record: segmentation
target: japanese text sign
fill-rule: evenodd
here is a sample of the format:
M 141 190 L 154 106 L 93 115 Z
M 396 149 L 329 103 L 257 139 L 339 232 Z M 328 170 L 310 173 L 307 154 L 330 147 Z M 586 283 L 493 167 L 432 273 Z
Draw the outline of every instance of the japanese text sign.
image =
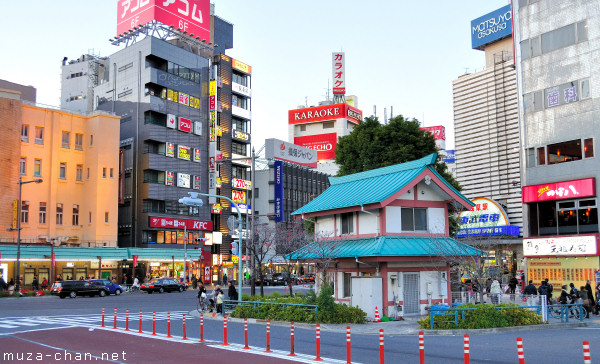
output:
M 593 235 L 586 235 L 559 237 L 537 238 L 525 238 L 523 241 L 523 252 L 524 256 L 594 256 L 598 255 L 598 234 Z
M 346 93 L 345 82 L 345 52 L 332 52 L 332 65 L 333 87 L 333 93 L 334 95 L 338 94 L 343 95 Z
M 212 230 L 213 226 L 212 221 L 204 221 L 184 219 L 161 217 L 149 217 L 150 221 L 150 227 L 160 227 L 165 228 L 184 229 L 185 226 L 189 230 Z
M 299 146 L 295 144 L 272 138 L 265 140 L 265 157 L 268 159 L 277 159 L 286 161 L 306 166 L 313 168 L 317 168 L 317 151 L 312 149 Z
M 522 195 L 523 203 L 529 203 L 542 201 L 568 199 L 580 198 L 594 196 L 596 195 L 596 190 L 595 178 L 590 178 L 586 179 L 576 180 L 536 185 L 523 187 Z

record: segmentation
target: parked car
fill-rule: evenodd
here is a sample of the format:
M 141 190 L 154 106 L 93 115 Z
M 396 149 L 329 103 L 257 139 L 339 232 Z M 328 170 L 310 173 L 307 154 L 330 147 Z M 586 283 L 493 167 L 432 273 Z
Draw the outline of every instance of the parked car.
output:
M 108 288 L 100 286 L 94 285 L 87 281 L 80 280 L 78 281 L 68 281 L 56 282 L 50 294 L 57 295 L 62 299 L 68 296 L 72 298 L 79 296 L 90 296 L 90 297 L 98 295 L 98 296 L 103 297 L 109 294 Z
M 186 288 L 185 284 L 177 282 L 173 279 L 169 278 L 156 278 L 147 283 L 143 283 L 140 289 L 150 294 L 154 292 L 159 292 L 159 293 L 176 291 L 183 292 Z
M 268 286 L 273 285 L 272 275 L 270 274 L 266 274 L 262 276 L 264 277 L 263 278 L 262 282 L 264 282 L 264 286 Z M 256 278 L 256 285 L 260 286 L 261 284 L 261 280 L 260 276 Z
M 93 280 L 89 280 L 89 282 L 95 285 L 107 288 L 109 292 L 109 294 L 119 295 L 124 291 L 121 285 L 116 284 L 109 280 L 103 279 L 91 279 Z
M 300 281 L 302 284 L 313 283 L 314 285 L 315 281 L 315 277 L 314 273 L 309 273 L 307 274 L 306 274 L 301 277 L 300 276 Z
M 277 285 L 288 285 L 291 280 L 292 284 L 297 284 L 297 280 L 295 276 L 291 275 L 287 272 L 283 272 L 281 273 L 277 273 L 273 274 L 272 279 L 272 284 L 276 286 Z

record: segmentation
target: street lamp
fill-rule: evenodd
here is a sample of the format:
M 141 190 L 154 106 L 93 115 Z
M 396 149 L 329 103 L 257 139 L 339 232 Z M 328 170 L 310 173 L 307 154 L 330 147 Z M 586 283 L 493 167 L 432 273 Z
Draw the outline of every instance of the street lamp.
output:
M 187 206 L 202 207 L 204 201 L 198 198 L 198 193 L 194 192 L 188 192 L 189 197 L 184 197 L 179 199 L 179 203 L 181 203 Z M 188 236 L 187 231 L 187 226 L 188 225 L 184 224 L 184 281 L 188 283 L 186 266 L 187 264 L 187 240 Z
M 22 181 L 22 177 L 20 175 L 18 180 L 19 190 L 18 200 L 17 211 L 18 209 L 17 216 L 17 253 L 16 262 L 17 266 L 16 275 L 16 291 L 20 293 L 20 251 L 21 229 L 21 213 L 22 185 L 32 183 L 40 183 L 44 181 L 41 179 L 37 179 L 29 181 Z
M 238 303 L 241 304 L 242 298 L 242 259 L 243 254 L 242 245 L 242 237 L 243 233 L 242 224 L 243 223 L 240 210 L 237 204 L 231 199 L 225 196 L 212 194 L 203 193 L 199 193 L 201 196 L 220 198 L 228 200 L 236 209 L 237 211 L 239 223 L 239 234 L 238 253 L 240 257 L 238 261 Z

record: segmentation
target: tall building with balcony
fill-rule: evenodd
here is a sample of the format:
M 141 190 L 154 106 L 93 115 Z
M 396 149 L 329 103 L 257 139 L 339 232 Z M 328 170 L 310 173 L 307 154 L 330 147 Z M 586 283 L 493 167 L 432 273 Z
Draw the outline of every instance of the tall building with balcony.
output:
M 523 198 L 524 232 L 523 248 L 527 261 L 528 278 L 538 281 L 547 277 L 555 287 L 572 282 L 578 287 L 595 278 L 594 273 L 599 268 L 598 180 L 600 176 L 600 165 L 595 146 L 600 139 L 599 117 L 600 113 L 600 89 L 593 86 L 600 81 L 600 66 L 595 59 L 600 50 L 600 7 L 598 1 L 570 0 L 521 0 L 515 7 L 515 40 L 517 56 L 517 75 L 520 109 L 522 150 L 521 181 Z
M 19 196 L 18 183 L 19 177 L 25 182 L 42 179 L 41 183 L 21 185 L 21 242 L 26 243 L 52 243 L 56 246 L 87 247 L 117 247 L 117 209 L 119 137 L 118 132 L 119 118 L 102 111 L 86 115 L 38 106 L 21 100 L 18 92 L 2 91 L 0 95 L 2 122 L 6 129 L 0 136 L 0 146 L 11 150 L 1 168 L 7 175 L 1 201 L 3 207 L 0 224 L 0 241 L 16 242 L 17 201 Z

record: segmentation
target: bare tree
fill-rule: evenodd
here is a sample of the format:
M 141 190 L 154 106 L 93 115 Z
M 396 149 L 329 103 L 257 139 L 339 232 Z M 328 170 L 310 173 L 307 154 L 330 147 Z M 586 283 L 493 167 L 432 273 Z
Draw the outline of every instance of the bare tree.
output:
M 290 295 L 293 296 L 293 285 L 292 272 L 298 260 L 293 258 L 290 254 L 307 245 L 310 241 L 305 230 L 302 220 L 298 219 L 294 219 L 291 223 L 285 224 L 278 224 L 277 229 L 276 254 L 284 263 L 282 266 L 284 273 L 287 273 L 286 283 L 287 283 Z
M 251 295 L 255 295 L 255 283 L 257 278 L 259 278 L 261 283 L 260 288 L 260 293 L 263 298 L 264 296 L 264 264 L 271 262 L 273 255 L 274 243 L 276 236 L 276 230 L 268 224 L 256 224 L 253 232 L 253 239 L 249 239 L 247 247 L 252 257 L 253 261 L 254 269 L 252 269 L 251 284 Z

